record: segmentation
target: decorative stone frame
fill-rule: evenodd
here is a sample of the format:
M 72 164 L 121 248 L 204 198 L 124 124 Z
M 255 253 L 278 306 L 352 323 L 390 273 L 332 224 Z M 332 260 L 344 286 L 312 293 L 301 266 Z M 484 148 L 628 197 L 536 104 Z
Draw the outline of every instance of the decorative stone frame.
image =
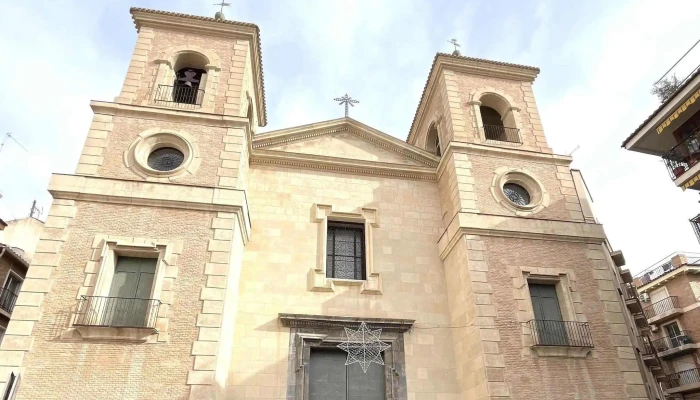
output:
M 526 169 L 520 168 L 500 167 L 494 171 L 494 175 L 490 189 L 493 196 L 497 202 L 506 208 L 514 212 L 519 216 L 531 216 L 541 211 L 550 205 L 550 196 L 543 184 L 533 173 Z M 503 186 L 507 183 L 514 183 L 519 185 L 526 189 L 530 196 L 530 204 L 523 206 L 515 204 L 508 199 L 503 192 Z
M 278 314 L 282 326 L 290 328 L 290 336 L 288 362 L 288 382 L 286 400 L 299 400 L 308 399 L 309 379 L 309 371 L 307 367 L 309 363 L 312 347 L 321 348 L 335 348 L 347 339 L 344 328 L 357 328 L 363 320 L 370 329 L 383 329 L 380 338 L 383 342 L 389 343 L 391 347 L 384 352 L 386 400 L 407 400 L 406 368 L 404 339 L 403 334 L 411 329 L 415 321 L 411 320 L 368 318 L 340 317 L 316 315 Z
M 481 99 L 485 96 L 491 95 L 497 97 L 504 102 L 504 107 L 498 111 L 504 121 L 508 119 L 513 121 L 513 127 L 518 129 L 519 141 L 517 145 L 523 145 L 522 130 L 522 124 L 520 116 L 521 107 L 517 106 L 513 98 L 507 94 L 493 87 L 477 89 L 471 92 L 467 105 L 471 106 L 472 110 L 472 122 L 481 142 L 489 143 L 490 141 L 486 139 L 482 121 L 480 108 L 482 104 Z
M 155 328 L 127 328 L 84 326 L 75 326 L 76 314 L 70 327 L 61 334 L 64 339 L 77 339 L 75 332 L 84 340 L 113 340 L 155 343 L 160 342 L 167 342 L 169 337 L 167 330 L 169 321 L 168 312 L 173 300 L 173 294 L 172 287 L 178 271 L 177 263 L 178 257 L 182 250 L 182 241 L 171 241 L 160 239 L 153 239 L 130 237 L 109 237 L 105 235 L 96 235 L 92 247 L 92 255 L 85 268 L 86 277 L 83 285 L 79 290 L 75 299 L 79 300 L 83 296 L 108 296 L 116 263 L 117 255 L 146 258 L 157 258 L 156 270 L 150 298 L 161 302 L 156 320 Z
M 591 352 L 596 359 L 594 349 L 589 347 L 545 346 L 535 346 L 529 322 L 535 319 L 529 288 L 529 283 L 542 284 L 554 284 L 564 321 L 588 322 L 583 311 L 581 297 L 577 290 L 576 277 L 573 269 L 553 268 L 521 267 L 511 267 L 513 275 L 517 275 L 513 280 L 515 291 L 518 295 L 516 299 L 518 306 L 518 321 L 522 326 L 522 339 L 524 347 L 524 355 L 530 355 L 534 354 L 539 357 L 567 357 L 584 358 Z
M 318 224 L 317 245 L 317 265 L 308 272 L 308 291 L 335 292 L 335 285 L 356 286 L 361 286 L 360 293 L 365 294 L 382 294 L 382 286 L 381 275 L 374 271 L 373 252 L 373 229 L 380 227 L 377 209 L 373 208 L 360 208 L 357 213 L 335 211 L 333 205 L 316 204 L 312 205 L 312 221 Z M 365 280 L 354 280 L 327 278 L 326 273 L 326 249 L 328 225 L 329 220 L 333 221 L 363 224 L 365 241 L 365 269 L 366 273 Z
M 158 65 L 156 76 L 151 93 L 148 100 L 144 100 L 143 105 L 149 105 L 153 106 L 155 103 L 155 98 L 159 85 L 168 85 L 172 84 L 175 74 L 174 67 L 178 57 L 182 54 L 189 53 L 193 53 L 204 58 L 206 61 L 204 68 L 207 74 L 203 78 L 204 82 L 203 86 L 200 82 L 200 86 L 204 91 L 204 97 L 201 107 L 187 110 L 211 113 L 214 112 L 214 108 L 217 88 L 221 69 L 221 61 L 219 56 L 212 50 L 208 50 L 195 45 L 182 45 L 172 47 L 163 52 L 154 62 Z
M 169 182 L 183 176 L 193 175 L 198 169 L 201 163 L 201 157 L 199 147 L 196 138 L 185 131 L 160 128 L 152 128 L 140 133 L 123 154 L 124 164 L 134 172 L 148 181 L 163 182 Z M 155 149 L 169 147 L 175 148 L 182 152 L 184 156 L 183 163 L 175 169 L 168 171 L 158 171 L 148 166 L 148 157 Z

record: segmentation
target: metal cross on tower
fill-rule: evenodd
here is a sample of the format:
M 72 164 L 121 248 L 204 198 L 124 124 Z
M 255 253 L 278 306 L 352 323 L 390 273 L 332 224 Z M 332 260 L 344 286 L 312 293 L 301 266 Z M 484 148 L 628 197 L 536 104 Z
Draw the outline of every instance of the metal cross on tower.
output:
M 460 45 L 455 37 L 450 40 L 447 41 L 452 44 L 455 48 L 453 54 L 454 55 L 461 55 L 459 49 L 458 51 L 458 47 L 460 47 Z
M 213 5 L 221 6 L 221 7 L 220 11 L 216 13 L 215 18 L 215 19 L 224 20 L 225 20 L 225 17 L 223 11 L 224 7 L 230 7 L 231 5 L 231 3 L 221 1 L 221 3 L 216 3 Z
M 339 101 L 339 105 L 343 105 L 344 103 L 345 109 L 345 117 L 349 117 L 349 110 L 348 105 L 354 107 L 354 103 L 355 104 L 359 103 L 359 101 L 355 100 L 348 96 L 347 92 L 343 97 L 336 98 L 333 100 L 338 101 Z

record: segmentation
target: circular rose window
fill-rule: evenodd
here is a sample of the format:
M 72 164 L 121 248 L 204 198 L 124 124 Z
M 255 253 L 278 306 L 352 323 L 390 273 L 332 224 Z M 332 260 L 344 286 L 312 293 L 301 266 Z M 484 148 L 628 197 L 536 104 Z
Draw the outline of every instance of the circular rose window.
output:
M 158 171 L 171 171 L 179 167 L 184 161 L 185 156 L 180 150 L 170 147 L 163 147 L 155 150 L 149 154 L 147 161 L 147 165 L 151 168 Z
M 507 199 L 513 203 L 519 206 L 526 206 L 530 204 L 530 195 L 528 191 L 520 185 L 513 183 L 506 183 L 503 187 L 503 192 Z

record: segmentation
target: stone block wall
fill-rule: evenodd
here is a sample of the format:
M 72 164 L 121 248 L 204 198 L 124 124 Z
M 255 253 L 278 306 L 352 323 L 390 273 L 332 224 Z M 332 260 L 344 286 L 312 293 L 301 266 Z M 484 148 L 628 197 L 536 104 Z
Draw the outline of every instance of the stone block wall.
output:
M 457 399 L 451 329 L 439 328 L 449 323 L 445 276 L 437 252 L 436 244 L 441 230 L 441 218 L 436 183 L 317 171 L 251 165 L 248 196 L 253 223 L 252 238 L 245 249 L 239 291 L 239 314 L 236 325 L 228 394 L 230 398 L 252 399 L 263 398 L 286 398 L 289 378 L 287 374 L 290 348 L 289 329 L 281 326 L 276 318 L 279 313 L 318 314 L 325 315 L 416 319 L 415 329 L 405 335 L 406 371 L 409 400 Z M 314 218 L 315 203 L 331 205 L 339 212 L 354 212 L 363 207 L 376 209 L 377 226 L 373 228 L 373 270 L 382 276 L 381 294 L 362 294 L 360 286 L 334 285 L 332 291 L 309 291 L 307 284 L 307 273 L 316 266 L 318 224 Z

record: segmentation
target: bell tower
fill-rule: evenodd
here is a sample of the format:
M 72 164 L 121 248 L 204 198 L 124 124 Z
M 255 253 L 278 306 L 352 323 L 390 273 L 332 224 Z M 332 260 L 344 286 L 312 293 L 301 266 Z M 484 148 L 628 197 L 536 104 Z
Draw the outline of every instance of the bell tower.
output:
M 54 199 L 31 268 L 21 292 L 0 353 L 1 381 L 12 372 L 23 373 L 17 399 L 37 398 L 55 369 L 83 391 L 76 397 L 103 398 L 105 387 L 88 384 L 88 377 L 102 376 L 121 391 L 124 387 L 144 398 L 224 399 L 229 370 L 242 254 L 251 232 L 246 195 L 251 136 L 266 120 L 259 31 L 254 24 L 137 8 L 130 9 L 139 34 L 123 85 L 113 102 L 92 101 L 93 119 L 74 175 L 54 174 L 48 187 Z M 62 290 L 50 290 L 60 280 Z M 55 357 L 45 356 L 60 347 Z
M 572 157 L 553 154 L 547 143 L 531 86 L 539 72 L 538 68 L 461 56 L 457 53 L 436 55 L 407 142 L 439 156 L 438 182 L 444 231 L 438 245 L 445 272 L 451 319 L 453 338 L 457 380 L 462 397 L 471 399 L 556 398 L 559 390 L 554 372 L 563 358 L 580 358 L 580 365 L 590 376 L 616 383 L 619 391 L 609 396 L 621 399 L 647 398 L 638 365 L 626 358 L 634 358 L 613 278 L 614 267 L 604 231 L 590 212 L 588 194 L 579 171 L 569 169 Z M 594 353 L 595 343 L 611 340 L 617 352 L 610 354 Z M 594 391 L 577 380 L 570 391 L 597 396 Z M 621 365 L 614 375 L 601 374 L 596 365 Z

